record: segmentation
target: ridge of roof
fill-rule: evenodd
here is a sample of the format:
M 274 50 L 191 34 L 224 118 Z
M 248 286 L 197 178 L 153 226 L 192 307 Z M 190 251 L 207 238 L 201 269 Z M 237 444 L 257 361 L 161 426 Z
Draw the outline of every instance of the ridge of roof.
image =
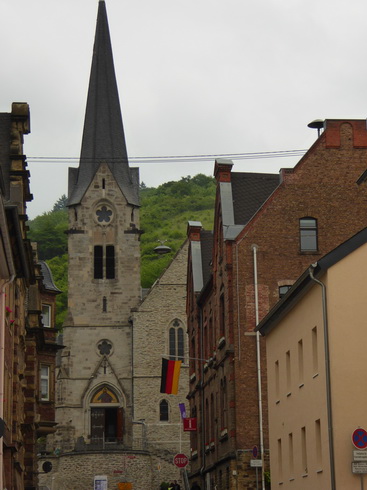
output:
M 70 184 L 68 205 L 74 205 L 80 202 L 101 164 L 106 163 L 109 167 L 121 190 L 128 202 L 133 205 L 139 205 L 139 190 L 135 175 L 130 171 L 117 85 L 105 2 L 100 0 L 99 3 L 92 62 L 89 84 L 80 158 L 80 162 L 77 174 L 73 179 L 69 179 Z

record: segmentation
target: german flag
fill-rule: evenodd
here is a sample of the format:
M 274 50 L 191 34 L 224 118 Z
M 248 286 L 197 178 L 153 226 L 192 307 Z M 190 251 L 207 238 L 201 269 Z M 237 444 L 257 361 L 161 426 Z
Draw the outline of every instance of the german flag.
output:
M 182 361 L 177 361 L 169 360 L 162 358 L 161 388 L 160 391 L 161 393 L 172 394 L 177 394 L 181 364 Z

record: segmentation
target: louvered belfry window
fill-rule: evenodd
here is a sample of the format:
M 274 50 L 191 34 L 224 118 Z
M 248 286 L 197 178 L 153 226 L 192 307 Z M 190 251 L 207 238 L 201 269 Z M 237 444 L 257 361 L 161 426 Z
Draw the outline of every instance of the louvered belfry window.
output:
M 94 279 L 104 279 L 102 278 L 111 279 L 115 279 L 115 247 L 112 245 L 102 246 L 97 244 L 94 248 Z

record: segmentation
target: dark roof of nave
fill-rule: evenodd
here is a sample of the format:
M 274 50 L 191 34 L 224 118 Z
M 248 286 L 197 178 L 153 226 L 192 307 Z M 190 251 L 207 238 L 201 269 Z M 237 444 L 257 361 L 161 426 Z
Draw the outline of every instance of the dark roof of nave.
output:
M 259 209 L 279 185 L 280 183 L 280 178 L 279 174 L 256 173 L 247 173 L 232 172 L 231 175 L 233 203 L 234 215 L 235 224 L 247 224 Z
M 129 169 L 128 159 L 117 85 L 105 2 L 101 0 L 99 4 L 94 46 L 85 117 L 79 169 L 69 168 L 69 196 L 68 205 L 79 204 L 101 163 L 107 163 L 126 199 L 130 204 L 139 205 L 139 190 L 137 169 Z

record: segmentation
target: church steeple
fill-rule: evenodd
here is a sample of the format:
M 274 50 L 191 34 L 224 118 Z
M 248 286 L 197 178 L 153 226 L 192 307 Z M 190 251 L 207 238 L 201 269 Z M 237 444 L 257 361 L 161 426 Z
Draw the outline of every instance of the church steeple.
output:
M 73 168 L 69 169 L 69 196 L 68 205 L 79 204 L 101 163 L 107 163 L 128 203 L 135 206 L 139 205 L 137 169 L 129 169 L 128 159 L 114 66 L 105 1 L 100 0 L 99 4 L 92 63 L 89 85 L 80 159 L 80 164 L 78 169 Z

